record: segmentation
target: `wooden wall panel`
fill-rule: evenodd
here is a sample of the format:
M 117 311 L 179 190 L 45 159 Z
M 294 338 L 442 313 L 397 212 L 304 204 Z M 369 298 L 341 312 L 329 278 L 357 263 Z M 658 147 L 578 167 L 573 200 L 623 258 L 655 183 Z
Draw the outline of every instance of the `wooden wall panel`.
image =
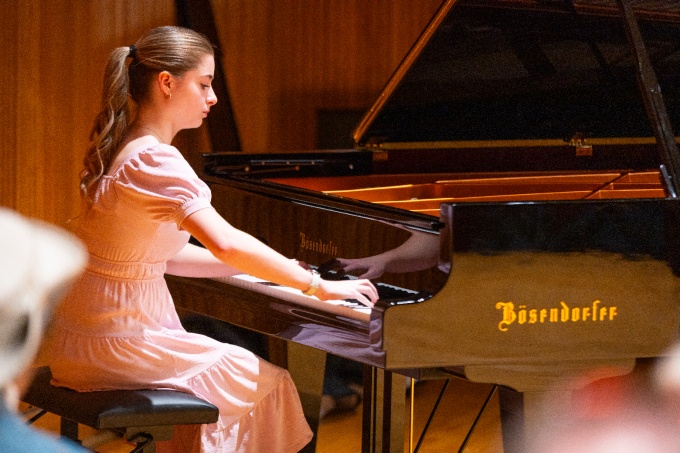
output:
M 441 3 L 441 0 L 377 0 L 368 2 L 364 0 L 292 0 L 284 2 L 255 2 L 248 0 L 213 0 L 213 8 L 217 21 L 229 85 L 243 147 L 248 150 L 287 149 L 307 149 L 315 147 L 317 112 L 322 109 L 337 110 L 363 110 L 369 107 L 401 60 Z
M 1 42 L 5 43 L 3 57 L 3 65 L 0 65 L 0 91 L 0 206 L 15 207 L 13 202 L 16 198 L 17 177 L 17 137 L 15 125 L 17 121 L 18 109 L 16 90 L 19 75 L 17 69 L 19 62 L 19 50 L 17 44 L 5 38 L 16 36 L 19 19 L 17 12 L 11 12 L 13 4 L 0 3 L 0 14 L 3 19 L 3 26 L 0 30 Z
M 442 0 L 285 0 L 212 0 L 230 92 L 244 151 L 264 151 L 276 149 L 310 149 L 315 147 L 317 112 L 321 109 L 366 109 L 376 97 L 392 72 L 439 5 Z M 63 226 L 68 219 L 78 215 L 80 202 L 77 187 L 78 175 L 91 124 L 99 106 L 102 73 L 108 53 L 114 46 L 129 45 L 149 27 L 175 23 L 174 0 L 49 0 L 7 0 L 0 3 L 3 26 L 0 30 L 0 38 L 4 45 L 0 90 L 0 204 Z M 175 142 L 194 166 L 200 164 L 200 153 L 211 150 L 204 128 L 180 134 Z
M 0 205 L 11 207 L 26 215 L 40 218 L 63 226 L 68 219 L 78 214 L 80 204 L 77 183 L 90 126 L 99 107 L 103 69 L 109 52 L 114 46 L 131 44 L 147 27 L 175 23 L 174 3 L 170 0 L 80 0 L 76 2 L 69 0 L 11 0 L 0 2 L 0 14 L 4 18 L 0 36 L 6 63 L 0 69 L 0 97 L 2 101 L 0 128 L 2 166 L 0 170 Z

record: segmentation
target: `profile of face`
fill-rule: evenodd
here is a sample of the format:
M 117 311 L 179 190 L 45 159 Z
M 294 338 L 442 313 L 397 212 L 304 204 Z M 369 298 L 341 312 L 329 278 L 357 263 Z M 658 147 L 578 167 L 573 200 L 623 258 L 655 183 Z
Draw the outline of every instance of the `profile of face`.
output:
M 170 76 L 166 83 L 171 83 L 171 96 L 169 104 L 173 109 L 178 122 L 179 129 L 187 129 L 200 127 L 204 118 L 208 116 L 211 107 L 217 103 L 217 98 L 212 86 L 212 82 L 214 78 L 215 62 L 213 55 L 207 54 L 200 59 L 199 64 L 179 77 Z

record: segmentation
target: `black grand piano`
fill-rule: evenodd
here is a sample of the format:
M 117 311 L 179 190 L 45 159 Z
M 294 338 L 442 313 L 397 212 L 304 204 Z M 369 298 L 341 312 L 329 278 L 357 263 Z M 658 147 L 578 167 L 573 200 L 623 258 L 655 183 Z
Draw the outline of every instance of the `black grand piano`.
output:
M 680 121 L 680 9 L 671 2 L 612 0 L 446 0 L 354 131 L 356 149 L 311 152 L 217 153 L 204 155 L 204 175 L 213 191 L 213 204 L 229 222 L 263 240 L 281 253 L 318 267 L 326 278 L 350 278 L 347 265 L 372 271 L 382 298 L 372 310 L 348 302 L 326 303 L 249 278 L 224 281 L 167 277 L 175 302 L 181 308 L 286 340 L 291 350 L 301 347 L 357 361 L 368 366 L 364 451 L 403 451 L 403 397 L 400 375 L 421 379 L 454 375 L 473 381 L 497 384 L 519 397 L 522 419 L 504 426 L 505 451 L 522 451 L 522 438 L 529 439 L 561 409 L 556 396 L 552 414 L 544 412 L 547 393 L 554 396 L 565 378 L 598 369 L 624 374 L 631 371 L 638 359 L 661 356 L 677 338 L 680 320 L 678 267 L 680 232 L 678 128 Z M 323 363 L 291 360 L 288 365 L 295 377 L 321 370 Z M 297 381 L 304 397 L 306 385 Z

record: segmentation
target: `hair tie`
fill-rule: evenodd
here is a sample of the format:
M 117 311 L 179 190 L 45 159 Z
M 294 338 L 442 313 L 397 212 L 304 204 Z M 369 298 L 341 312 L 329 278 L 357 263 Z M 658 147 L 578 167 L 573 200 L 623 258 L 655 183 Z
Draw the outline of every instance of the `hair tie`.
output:
M 136 49 L 135 45 L 130 45 L 129 48 L 129 52 L 128 57 L 134 59 L 136 58 Z

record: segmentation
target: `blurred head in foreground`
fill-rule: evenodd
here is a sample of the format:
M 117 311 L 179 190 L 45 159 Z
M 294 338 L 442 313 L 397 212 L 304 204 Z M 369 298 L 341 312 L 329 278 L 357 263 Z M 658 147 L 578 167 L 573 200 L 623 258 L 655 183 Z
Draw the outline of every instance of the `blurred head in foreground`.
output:
M 668 388 L 668 375 L 665 383 L 660 383 L 658 378 L 660 370 L 668 365 L 663 361 L 645 359 L 639 360 L 633 373 L 596 380 L 574 392 L 562 411 L 559 423 L 555 424 L 530 446 L 529 453 L 632 453 L 636 452 L 659 453 L 680 452 L 680 399 L 672 395 Z M 676 356 L 675 360 L 680 360 L 680 356 Z
M 84 248 L 78 240 L 68 232 L 46 223 L 26 218 L 11 210 L 0 207 L 0 283 L 0 389 L 7 405 L 11 406 L 16 402 L 20 389 L 15 388 L 17 379 L 31 364 L 40 345 L 44 328 L 53 308 L 71 283 L 81 272 L 87 258 Z

